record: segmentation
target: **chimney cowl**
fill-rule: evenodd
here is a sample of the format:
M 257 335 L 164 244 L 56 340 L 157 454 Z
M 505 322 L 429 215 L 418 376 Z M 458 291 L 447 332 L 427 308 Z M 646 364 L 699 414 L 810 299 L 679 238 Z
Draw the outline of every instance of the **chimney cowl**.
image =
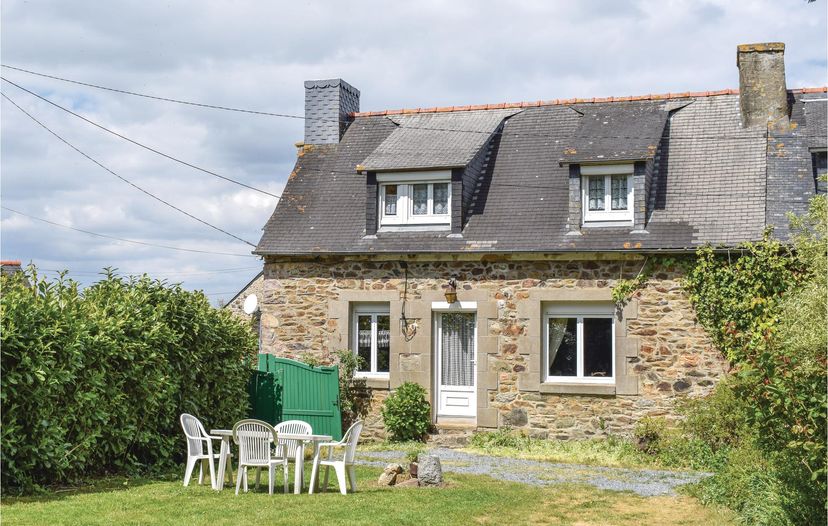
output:
M 740 106 L 741 119 L 743 127 L 750 127 L 759 125 L 766 126 L 769 122 L 778 123 L 787 122 L 789 111 L 785 78 L 784 57 L 785 44 L 780 42 L 743 44 L 737 47 L 737 66 L 739 70 Z
M 305 92 L 305 126 L 304 145 L 335 144 L 339 142 L 346 129 L 350 112 L 359 112 L 359 104 L 360 92 L 341 78 L 321 80 L 310 80 L 304 82 Z

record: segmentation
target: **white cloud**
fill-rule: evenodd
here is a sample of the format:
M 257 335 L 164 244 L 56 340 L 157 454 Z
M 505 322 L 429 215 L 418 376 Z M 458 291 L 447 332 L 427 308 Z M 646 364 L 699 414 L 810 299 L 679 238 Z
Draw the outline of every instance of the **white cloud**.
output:
M 741 42 L 786 41 L 786 63 L 789 87 L 826 84 L 826 7 L 821 2 L 640 0 L 636 2 L 463 1 L 382 2 L 378 0 L 298 3 L 236 2 L 34 2 L 7 0 L 1 5 L 3 63 L 95 83 L 169 97 L 290 114 L 303 113 L 303 79 L 342 77 L 361 90 L 363 110 L 719 89 L 738 86 L 734 47 Z M 55 221 L 119 237 L 219 251 L 246 253 L 251 249 L 149 199 L 67 148 L 4 101 L 2 105 L 2 202 L 6 206 Z M 128 136 L 200 166 L 279 195 L 295 160 L 294 142 L 302 138 L 302 121 L 208 110 L 131 97 L 35 77 L 3 69 L 3 75 Z M 2 90 L 60 134 L 123 176 L 200 217 L 255 243 L 272 211 L 274 199 L 181 166 L 111 136 L 4 84 Z M 93 272 L 105 266 L 173 278 L 176 271 L 186 286 L 212 292 L 235 291 L 256 274 L 255 270 L 195 275 L 206 270 L 257 266 L 257 259 L 199 255 L 118 243 L 46 225 L 3 211 L 1 256 L 34 261 L 44 267 Z M 78 273 L 79 280 L 89 283 L 95 276 Z

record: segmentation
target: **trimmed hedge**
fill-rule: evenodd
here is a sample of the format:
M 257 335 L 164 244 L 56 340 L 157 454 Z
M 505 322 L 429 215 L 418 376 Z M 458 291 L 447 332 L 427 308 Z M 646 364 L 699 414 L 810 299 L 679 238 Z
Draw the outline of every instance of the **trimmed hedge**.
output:
M 197 415 L 208 429 L 212 426 L 228 427 L 248 414 L 249 358 L 256 355 L 256 339 L 252 329 L 229 313 L 212 308 L 204 295 L 146 277 L 120 278 L 107 271 L 102 280 L 81 291 L 77 283 L 63 276 L 53 281 L 39 278 L 32 267 L 24 274 L 2 277 L 0 303 L 2 358 L 2 451 L 3 487 L 25 492 L 46 484 L 65 483 L 104 473 L 129 473 L 168 466 L 181 460 L 187 448 L 177 419 L 182 411 Z

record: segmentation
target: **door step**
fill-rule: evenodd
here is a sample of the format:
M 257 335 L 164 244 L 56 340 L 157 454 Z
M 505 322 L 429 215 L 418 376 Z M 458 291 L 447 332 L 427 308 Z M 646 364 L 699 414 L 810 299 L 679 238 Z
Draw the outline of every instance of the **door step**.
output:
M 435 432 L 429 435 L 428 439 L 428 443 L 433 446 L 439 447 L 458 448 L 466 446 L 477 428 L 476 423 L 476 419 L 471 418 L 439 418 L 435 426 Z

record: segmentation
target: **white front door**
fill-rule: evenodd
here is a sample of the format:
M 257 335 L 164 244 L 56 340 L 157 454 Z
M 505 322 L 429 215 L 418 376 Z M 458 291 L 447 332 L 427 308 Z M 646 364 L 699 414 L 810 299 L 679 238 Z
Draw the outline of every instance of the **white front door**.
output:
M 438 416 L 453 417 L 476 417 L 476 316 L 475 312 L 435 312 L 435 338 L 436 358 L 437 412 Z

